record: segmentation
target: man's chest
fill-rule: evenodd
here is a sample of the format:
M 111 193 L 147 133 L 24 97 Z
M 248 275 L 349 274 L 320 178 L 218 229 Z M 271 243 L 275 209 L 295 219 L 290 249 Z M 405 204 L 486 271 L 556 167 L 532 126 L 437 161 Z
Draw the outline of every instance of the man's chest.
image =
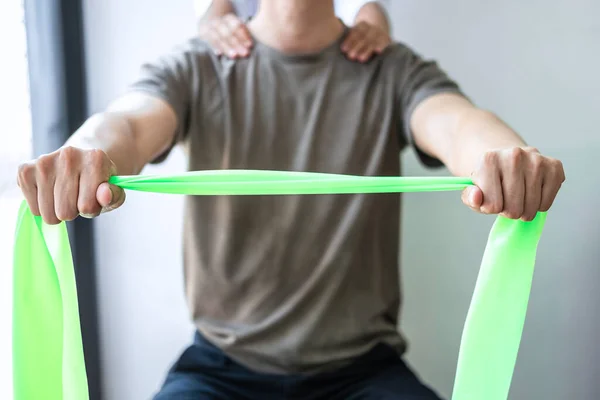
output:
M 273 66 L 256 65 L 226 73 L 217 84 L 203 88 L 198 105 L 202 113 L 189 137 L 189 147 L 207 159 L 212 159 L 211 165 L 220 165 L 227 168 L 256 168 L 308 170 L 365 174 L 374 173 L 385 157 L 393 154 L 396 160 L 399 148 L 397 107 L 392 87 L 374 73 L 336 68 L 332 65 L 313 72 L 304 68 L 280 68 Z

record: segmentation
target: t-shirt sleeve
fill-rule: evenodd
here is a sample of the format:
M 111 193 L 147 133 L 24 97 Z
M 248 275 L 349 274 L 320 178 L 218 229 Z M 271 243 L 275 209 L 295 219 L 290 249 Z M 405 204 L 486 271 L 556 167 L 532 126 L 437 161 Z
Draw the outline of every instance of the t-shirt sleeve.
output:
M 431 96 L 442 93 L 452 93 L 464 95 L 457 84 L 441 69 L 435 61 L 426 60 L 409 48 L 403 45 L 399 45 L 400 68 L 401 74 L 398 86 L 398 97 L 401 121 L 399 125 L 401 132 L 401 141 L 414 147 L 422 163 L 429 167 L 439 167 L 443 165 L 440 161 L 426 154 L 415 145 L 413 133 L 411 129 L 411 122 L 412 114 L 420 103 Z
M 193 73 L 196 67 L 195 62 L 194 47 L 190 42 L 172 50 L 154 61 L 142 64 L 137 78 L 128 88 L 128 92 L 142 92 L 160 98 L 171 106 L 177 117 L 177 127 L 173 142 L 169 148 L 151 163 L 160 163 L 165 159 L 175 145 L 185 139 L 189 130 L 191 105 L 193 100 L 192 95 L 194 88 L 198 85 L 197 78 L 198 74 Z

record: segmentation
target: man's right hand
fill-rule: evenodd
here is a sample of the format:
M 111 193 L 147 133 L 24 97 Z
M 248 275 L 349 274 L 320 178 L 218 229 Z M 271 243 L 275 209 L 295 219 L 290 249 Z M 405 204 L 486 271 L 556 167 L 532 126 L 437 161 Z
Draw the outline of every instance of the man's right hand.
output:
M 199 28 L 199 34 L 200 38 L 210 44 L 217 55 L 225 55 L 230 58 L 247 57 L 253 44 L 248 28 L 235 14 L 230 13 L 220 17 L 213 18 L 201 24 Z
M 25 197 L 31 211 L 35 215 L 41 215 L 44 221 L 49 224 L 57 224 L 63 221 L 73 220 L 79 215 L 86 217 L 94 217 L 105 211 L 111 211 L 122 205 L 125 199 L 125 194 L 123 189 L 107 183 L 108 179 L 116 173 L 116 167 L 104 151 L 95 149 L 88 150 L 72 147 L 63 148 L 20 166 L 18 174 L 18 183 Z

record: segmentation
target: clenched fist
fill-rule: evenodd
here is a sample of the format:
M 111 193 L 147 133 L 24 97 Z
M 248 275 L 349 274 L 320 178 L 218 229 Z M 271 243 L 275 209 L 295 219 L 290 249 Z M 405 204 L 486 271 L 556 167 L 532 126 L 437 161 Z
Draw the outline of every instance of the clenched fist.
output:
M 472 176 L 475 186 L 468 187 L 463 193 L 462 199 L 464 203 L 476 211 L 488 214 L 500 214 L 512 219 L 532 220 L 538 211 L 547 211 L 551 206 L 565 178 L 563 166 L 560 161 L 540 154 L 536 148 L 514 148 L 487 152 L 483 157 L 479 166 Z
M 64 147 L 54 152 L 40 157 L 19 167 L 18 178 L 18 183 L 25 197 L 31 211 L 35 215 L 41 215 L 44 221 L 49 224 L 57 224 L 63 221 L 69 221 L 74 219 L 79 215 L 86 217 L 94 217 L 105 211 L 110 211 L 122 205 L 125 199 L 125 193 L 121 188 L 107 184 L 108 179 L 116 173 L 116 167 L 105 152 L 96 149 L 88 150 L 71 147 Z

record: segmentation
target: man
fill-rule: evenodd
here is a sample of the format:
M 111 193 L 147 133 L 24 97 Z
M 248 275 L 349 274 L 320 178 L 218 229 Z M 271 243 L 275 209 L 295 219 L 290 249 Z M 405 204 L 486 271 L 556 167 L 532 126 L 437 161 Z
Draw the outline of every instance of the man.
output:
M 399 175 L 398 151 L 407 144 L 413 144 L 425 165 L 446 165 L 454 175 L 472 175 L 476 185 L 463 192 L 463 201 L 474 210 L 528 220 L 550 207 L 565 177 L 561 163 L 528 147 L 518 135 L 492 113 L 474 107 L 435 63 L 427 62 L 403 45 L 395 44 L 366 64 L 349 61 L 338 49 L 347 31 L 334 14 L 333 0 L 262 0 L 259 12 L 247 26 L 256 42 L 248 58 L 235 60 L 217 56 L 201 41 L 192 39 L 155 63 L 146 64 L 130 93 L 112 103 L 107 111 L 91 117 L 71 138 L 65 147 L 20 167 L 19 183 L 32 211 L 51 224 L 83 215 L 94 216 L 124 204 L 125 192 L 106 183 L 111 174 L 138 174 L 147 162 L 163 160 L 174 143 L 186 143 L 190 170 L 242 168 L 307 171 L 363 175 Z M 185 274 L 188 303 L 198 331 L 194 342 L 175 363 L 156 399 L 438 399 L 437 395 L 423 384 L 402 360 L 405 343 L 397 328 L 400 299 L 397 267 L 399 240 L 399 196 L 395 194 L 362 195 L 189 197 L 186 201 L 185 238 Z
M 253 17 L 258 9 L 259 0 L 195 0 L 196 12 L 200 18 L 199 23 L 199 37 L 211 45 L 217 54 L 223 54 L 231 58 L 248 57 L 252 44 L 252 39 L 249 31 L 243 21 Z M 365 62 L 376 54 L 380 54 L 391 42 L 390 33 L 390 22 L 387 15 L 388 0 L 373 1 L 365 0 L 334 0 L 334 8 L 337 16 L 347 25 L 352 27 L 341 46 L 341 50 L 349 59 Z

